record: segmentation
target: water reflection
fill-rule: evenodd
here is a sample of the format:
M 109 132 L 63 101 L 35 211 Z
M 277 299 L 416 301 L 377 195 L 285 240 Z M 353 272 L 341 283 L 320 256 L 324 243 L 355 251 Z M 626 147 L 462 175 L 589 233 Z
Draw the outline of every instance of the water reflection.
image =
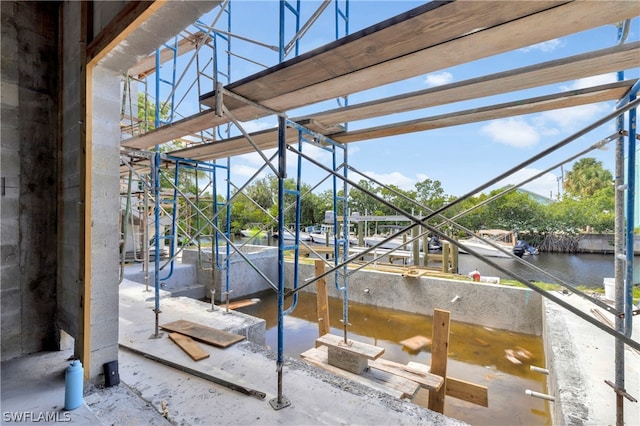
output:
M 603 277 L 614 277 L 614 255 L 542 253 L 538 255 L 524 257 L 525 261 L 546 271 L 566 282 L 573 285 L 584 285 L 590 287 L 603 287 Z M 491 258 L 492 261 L 504 268 L 517 273 L 530 280 L 549 282 L 554 282 L 544 274 L 529 268 L 514 259 L 504 258 Z M 485 276 L 499 276 L 503 278 L 510 278 L 500 271 L 473 256 L 461 254 L 459 258 L 459 273 L 464 274 L 477 268 Z M 640 282 L 640 256 L 634 256 L 634 283 Z
M 523 257 L 525 261 L 552 274 L 556 277 L 572 285 L 582 285 L 594 288 L 603 288 L 603 278 L 614 276 L 614 255 L 587 254 L 540 253 L 539 255 Z M 513 278 L 496 269 L 471 255 L 461 254 L 459 258 L 459 273 L 465 275 L 476 268 L 485 276 L 497 276 L 507 280 Z M 514 259 L 506 258 L 490 258 L 491 261 L 530 280 L 548 282 L 554 282 L 551 278 L 540 272 L 531 269 Z M 634 284 L 640 283 L 640 256 L 634 256 Z M 270 239 L 263 238 L 257 241 L 251 244 L 277 245 L 277 239 Z M 235 241 L 239 243 L 245 242 L 246 238 L 239 238 Z
M 530 371 L 529 365 L 545 366 L 542 341 L 541 337 L 490 329 L 484 327 L 456 322 L 454 317 L 451 322 L 448 371 L 450 376 L 487 386 L 489 390 L 489 408 L 481 407 L 452 398 L 446 398 L 445 414 L 475 425 L 500 425 L 505 424 L 549 425 L 550 421 L 548 403 L 525 395 L 525 389 L 546 393 L 545 382 L 546 376 Z M 430 348 L 411 353 L 398 342 L 417 335 L 432 337 L 432 317 L 388 309 L 349 303 L 349 338 L 386 348 L 383 358 L 405 364 L 412 361 L 430 365 Z M 314 346 L 318 332 L 315 295 L 301 292 L 298 306 L 291 316 L 285 318 L 285 354 L 294 357 Z M 266 344 L 275 350 L 277 346 L 277 307 L 275 295 L 271 292 L 263 295 L 259 304 L 239 309 L 244 312 L 265 319 L 267 323 Z M 342 300 L 330 299 L 329 308 L 332 333 L 342 335 Z M 515 365 L 505 357 L 505 350 L 512 350 L 519 347 L 531 352 L 531 359 Z M 414 402 L 426 406 L 428 392 L 420 391 L 414 398 Z

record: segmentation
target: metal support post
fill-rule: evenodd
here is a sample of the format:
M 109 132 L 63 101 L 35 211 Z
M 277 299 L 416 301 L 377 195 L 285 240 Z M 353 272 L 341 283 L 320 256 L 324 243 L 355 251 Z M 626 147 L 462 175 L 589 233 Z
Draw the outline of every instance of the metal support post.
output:
M 279 410 L 288 406 L 292 403 L 282 394 L 282 380 L 284 360 L 284 285 L 285 279 L 284 256 L 284 238 L 278 238 L 278 319 L 277 333 L 278 343 L 276 371 L 277 369 L 277 397 L 270 400 L 270 404 L 274 410 Z M 284 181 L 286 177 L 286 125 L 284 117 L 278 116 L 278 154 L 279 158 L 278 179 L 278 235 L 284 236 Z

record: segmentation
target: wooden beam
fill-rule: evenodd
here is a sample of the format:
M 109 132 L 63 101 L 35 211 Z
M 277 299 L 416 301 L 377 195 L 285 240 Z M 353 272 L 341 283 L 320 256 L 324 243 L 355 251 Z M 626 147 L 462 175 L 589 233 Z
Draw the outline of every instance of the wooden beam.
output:
M 637 16 L 637 8 L 634 2 L 596 2 L 580 1 L 561 3 L 555 1 L 523 2 L 515 9 L 511 3 L 501 1 L 463 2 L 429 4 L 357 33 L 230 85 L 226 89 L 276 111 L 284 111 L 371 88 L 479 59 L 591 28 L 620 21 Z M 216 117 L 213 111 L 206 111 L 124 142 L 124 146 L 143 149 L 192 133 L 229 122 L 227 117 Z M 243 121 L 269 115 L 265 110 L 249 105 L 242 106 L 237 108 L 229 108 L 237 119 Z M 202 98 L 204 103 L 213 98 L 213 93 Z
M 484 407 L 488 407 L 488 387 L 479 385 L 466 381 L 450 377 L 447 377 L 446 382 L 446 395 L 465 401 L 473 403 Z
M 372 361 L 369 361 L 370 368 L 374 368 L 383 371 L 385 371 L 403 378 L 417 382 L 424 388 L 429 390 L 429 394 L 440 391 L 444 392 L 443 383 L 444 385 L 444 377 L 428 372 L 421 371 L 413 369 L 406 365 L 391 361 L 382 359 Z
M 328 292 L 326 279 L 324 277 L 316 281 L 317 295 L 317 316 L 319 337 L 330 333 L 330 321 L 328 305 L 329 302 L 328 297 Z M 315 260 L 315 276 L 319 276 L 323 274 L 325 270 L 324 260 Z
M 299 118 L 294 118 L 293 121 L 313 120 L 326 126 L 343 122 L 349 122 L 458 102 L 547 85 L 629 69 L 637 67 L 640 54 L 640 41 L 639 41 L 537 64 L 417 91 L 316 113 Z M 325 134 L 331 133 L 319 132 Z
M 369 370 L 360 374 L 356 374 L 332 365 L 328 364 L 328 349 L 325 345 L 317 348 L 312 348 L 302 353 L 300 357 L 310 364 L 316 366 L 337 375 L 387 394 L 399 399 L 412 397 L 419 388 L 419 385 L 415 382 L 397 377 L 385 372 Z
M 496 2 L 456 2 L 464 11 L 465 18 L 477 22 L 465 14 L 473 8 L 466 9 L 472 4 L 486 6 L 481 15 L 491 10 L 504 19 L 502 23 L 492 26 L 477 26 L 469 29 L 469 34 L 460 34 L 456 37 L 436 45 L 428 45 L 415 52 L 337 77 L 279 95 L 260 102 L 265 106 L 274 110 L 283 111 L 369 89 L 386 84 L 488 57 L 541 42 L 603 25 L 614 23 L 637 16 L 637 5 L 629 1 L 607 2 L 576 1 L 559 5 L 554 1 L 555 6 L 537 13 L 511 15 L 512 19 L 504 18 L 504 9 L 513 8 L 513 3 L 500 1 Z M 427 32 L 418 37 L 414 34 L 412 38 L 429 38 L 440 39 L 438 35 Z M 440 31 L 440 24 L 431 21 L 430 25 Z M 395 47 L 381 39 L 379 43 Z M 340 57 L 343 62 L 351 58 Z M 542 4 L 537 2 L 525 2 L 529 4 Z M 518 3 L 518 9 L 525 3 Z M 250 96 L 250 94 L 239 93 L 245 96 Z
M 435 309 L 433 319 L 433 328 L 431 356 L 431 373 L 444 378 L 444 386 L 440 389 L 436 391 L 429 391 L 429 397 L 428 408 L 439 413 L 444 413 L 445 398 L 447 383 L 447 370 L 449 339 L 450 317 L 450 312 L 442 310 Z
M 177 56 L 183 55 L 196 49 L 198 44 L 206 43 L 210 38 L 200 31 L 185 37 L 181 37 L 177 44 Z M 129 69 L 129 75 L 141 79 L 155 71 L 156 65 L 156 54 L 153 53 L 140 61 L 138 64 Z M 172 59 L 173 57 L 173 49 L 165 48 L 160 50 L 160 63 L 162 64 Z
M 166 3 L 166 0 L 158 0 L 156 1 L 133 1 L 126 3 L 121 10 L 112 20 L 90 43 L 87 48 L 87 59 L 95 64 L 130 34 L 134 30 Z
M 406 110 L 414 109 L 418 105 L 425 108 L 475 97 L 496 95 L 511 90 L 520 90 L 528 88 L 531 84 L 540 85 L 563 81 L 565 74 L 577 78 L 593 75 L 592 70 L 598 74 L 618 69 L 629 68 L 640 54 L 640 42 L 629 44 L 625 49 L 606 49 L 595 55 L 581 55 L 561 61 L 556 61 L 476 79 L 468 80 L 424 91 L 420 91 L 357 105 L 332 110 L 305 117 L 292 119 L 297 122 L 304 122 L 312 119 L 329 125 L 335 120 L 340 120 L 341 114 L 345 114 L 344 121 L 363 119 L 381 115 L 381 112 L 396 113 L 405 110 L 402 102 L 406 101 Z M 191 147 L 170 153 L 182 158 L 205 160 L 221 158 L 248 153 L 253 149 L 243 137 L 235 137 L 229 139 Z M 591 88 L 557 94 L 557 103 L 551 103 L 552 98 L 538 98 L 541 103 L 537 111 L 553 109 L 559 107 L 580 105 L 601 100 L 619 99 L 633 79 L 606 93 L 596 93 L 600 89 Z M 433 128 L 437 128 L 482 120 L 489 110 L 511 105 L 507 103 L 483 109 L 476 109 L 432 117 L 429 121 Z M 250 134 L 257 145 L 264 149 L 276 148 L 277 144 L 277 133 L 273 128 Z M 330 134 L 329 136 L 341 142 L 353 142 L 366 140 L 368 128 L 356 131 Z M 534 103 L 535 98 L 512 103 L 508 116 L 530 113 L 521 109 L 521 104 Z M 297 139 L 297 132 L 287 129 L 287 143 L 294 143 Z M 372 128 L 384 133 L 385 126 Z M 503 118 L 496 112 L 493 118 Z M 576 59 L 578 65 L 573 65 L 572 59 Z M 592 90 L 592 97 L 585 96 Z M 602 66 L 611 63 L 615 66 Z
M 621 99 L 636 80 L 628 80 L 595 87 L 583 89 L 516 101 L 429 117 L 353 131 L 332 135 L 331 138 L 342 143 L 347 143 L 435 129 L 471 123 L 565 108 L 598 102 Z
M 446 377 L 446 395 L 481 406 L 488 407 L 488 388 L 485 386 L 479 385 L 466 381 L 449 376 Z M 427 365 L 415 362 L 410 362 L 406 365 L 415 370 L 425 372 L 430 372 L 430 368 Z

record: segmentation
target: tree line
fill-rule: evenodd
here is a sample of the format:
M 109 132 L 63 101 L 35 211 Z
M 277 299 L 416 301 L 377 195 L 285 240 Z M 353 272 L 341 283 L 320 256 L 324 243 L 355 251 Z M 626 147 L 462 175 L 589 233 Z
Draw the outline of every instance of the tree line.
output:
M 612 232 L 614 228 L 614 183 L 612 174 L 604 168 L 601 162 L 591 158 L 583 158 L 574 164 L 573 168 L 567 172 L 563 184 L 564 193 L 559 199 L 542 202 L 525 191 L 511 190 L 478 208 L 474 207 L 511 188 L 507 187 L 470 197 L 445 210 L 442 214 L 448 218 L 456 217 L 455 222 L 473 231 L 496 228 L 517 231 L 522 234 L 537 235 L 536 240 L 549 233 L 575 234 L 587 231 L 601 233 Z M 235 232 L 256 226 L 265 229 L 276 229 L 278 182 L 276 176 L 268 176 L 254 181 L 240 193 L 234 194 L 230 209 L 230 232 Z M 359 180 L 358 185 L 393 206 L 418 216 L 425 215 L 454 201 L 457 197 L 446 194 L 441 182 L 437 180 L 425 179 L 410 190 L 404 190 L 393 185 L 381 187 L 366 180 Z M 332 190 L 314 193 L 308 184 L 301 183 L 300 222 L 302 226 L 316 225 L 324 221 L 326 211 L 335 211 L 339 215 L 343 213 L 343 204 L 339 202 L 335 206 Z M 347 194 L 347 212 L 381 216 L 397 215 L 399 211 L 353 186 Z M 295 196 L 289 190 L 285 196 L 285 224 L 295 224 Z M 448 224 L 441 228 L 453 236 L 464 236 L 460 231 Z M 212 202 L 202 201 L 200 208 L 211 216 Z M 219 214 L 221 229 L 226 230 L 226 210 Z M 284 181 L 285 189 L 296 190 L 293 178 Z M 428 222 L 436 226 L 443 221 L 435 217 Z M 218 204 L 224 203 L 225 199 L 219 195 Z M 344 194 L 340 192 L 337 199 L 343 198 Z M 210 228 L 203 234 L 210 234 Z

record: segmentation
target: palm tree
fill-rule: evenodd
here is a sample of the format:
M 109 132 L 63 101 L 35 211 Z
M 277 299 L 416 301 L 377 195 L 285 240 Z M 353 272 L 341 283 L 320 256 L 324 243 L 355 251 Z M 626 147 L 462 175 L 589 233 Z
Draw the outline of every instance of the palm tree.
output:
M 573 166 L 572 170 L 566 174 L 566 178 L 563 184 L 563 188 L 568 194 L 577 198 L 581 198 L 592 197 L 597 191 L 611 186 L 613 181 L 612 173 L 608 170 L 604 169 L 602 162 L 590 157 L 586 157 L 576 162 Z

